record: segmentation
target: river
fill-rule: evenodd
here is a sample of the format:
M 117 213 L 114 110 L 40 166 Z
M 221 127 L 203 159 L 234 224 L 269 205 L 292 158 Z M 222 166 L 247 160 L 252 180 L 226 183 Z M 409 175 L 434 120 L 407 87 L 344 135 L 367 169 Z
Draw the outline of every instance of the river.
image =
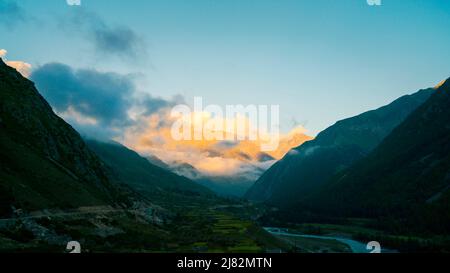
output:
M 264 227 L 265 230 L 270 233 L 274 235 L 290 236 L 294 237 L 311 238 L 315 239 L 334 240 L 338 241 L 345 244 L 349 246 L 353 253 L 369 253 L 373 250 L 371 249 L 367 249 L 367 243 L 363 243 L 352 239 L 342 237 L 332 236 L 327 236 L 313 235 L 303 234 L 289 233 L 287 229 L 282 228 L 270 227 Z M 391 252 L 391 250 L 385 250 L 383 249 L 380 251 L 385 252 Z

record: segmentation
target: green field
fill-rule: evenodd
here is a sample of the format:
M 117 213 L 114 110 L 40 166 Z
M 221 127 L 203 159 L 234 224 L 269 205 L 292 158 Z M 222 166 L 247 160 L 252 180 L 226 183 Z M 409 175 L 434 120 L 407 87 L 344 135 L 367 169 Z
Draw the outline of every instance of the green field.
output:
M 7 225 L 0 226 L 0 252 L 64 252 L 67 241 L 74 240 L 81 242 L 83 252 L 173 252 L 194 253 L 225 252 L 242 253 L 258 253 L 270 251 L 291 251 L 293 247 L 289 243 L 274 237 L 261 228 L 255 225 L 253 221 L 245 219 L 241 215 L 212 207 L 205 209 L 200 206 L 193 206 L 177 210 L 161 222 L 155 223 L 150 223 L 142 217 L 126 211 L 85 214 L 72 214 L 32 219 L 15 220 Z

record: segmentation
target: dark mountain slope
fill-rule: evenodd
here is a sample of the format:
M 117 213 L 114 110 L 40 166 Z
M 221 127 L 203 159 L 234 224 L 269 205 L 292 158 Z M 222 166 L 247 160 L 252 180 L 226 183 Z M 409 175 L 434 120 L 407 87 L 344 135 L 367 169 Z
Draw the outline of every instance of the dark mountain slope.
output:
M 83 252 L 91 253 L 118 252 L 126 253 L 135 252 L 190 252 L 248 250 L 253 252 L 282 247 L 283 251 L 290 249 L 288 245 L 274 238 L 247 219 L 247 209 L 240 213 L 228 212 L 226 208 L 237 203 L 218 198 L 209 191 L 187 179 L 170 173 L 152 165 L 135 153 L 119 145 L 95 145 L 104 162 L 88 148 L 77 132 L 55 115 L 31 82 L 0 61 L 0 252 L 50 252 L 61 253 L 65 251 L 67 242 L 75 240 L 81 242 Z M 148 202 L 149 197 L 153 198 L 158 205 Z M 139 189 L 139 193 L 129 188 Z
M 153 155 L 149 155 L 145 157 L 151 164 L 157 166 L 166 170 L 169 170 L 170 168 L 170 166 L 163 161 L 157 157 Z
M 289 206 L 305 198 L 320 187 L 334 175 L 338 172 L 345 169 L 374 149 L 388 134 L 433 93 L 435 89 L 426 89 L 411 95 L 401 97 L 388 105 L 372 111 L 367 112 L 357 116 L 340 121 L 322 132 L 314 139 L 292 150 L 283 158 L 262 175 L 251 189 L 247 192 L 246 197 L 251 200 L 258 201 L 263 201 L 276 206 Z
M 349 216 L 380 217 L 408 218 L 418 226 L 428 223 L 427 230 L 450 231 L 450 96 L 450 79 L 439 87 L 429 100 L 417 109 L 384 140 L 369 156 L 335 177 L 325 189 L 311 199 L 308 205 L 320 211 L 335 215 Z
M 129 186 L 136 191 L 152 199 L 167 198 L 171 195 L 175 196 L 179 194 L 186 195 L 212 195 L 211 191 L 185 177 L 177 175 L 169 171 L 150 163 L 148 159 L 142 157 L 135 152 L 117 143 L 111 142 L 107 143 L 94 140 L 85 140 L 88 145 L 105 163 L 113 175 L 112 179 L 116 178 Z
M 53 113 L 52 109 L 38 92 L 31 81 L 24 78 L 15 70 L 0 60 L 0 199 L 1 213 L 6 214 L 11 213 L 11 206 L 31 210 L 52 207 L 69 208 L 81 206 L 111 204 L 120 202 L 122 196 L 116 186 L 110 183 L 99 159 L 87 147 L 77 132 L 69 125 Z

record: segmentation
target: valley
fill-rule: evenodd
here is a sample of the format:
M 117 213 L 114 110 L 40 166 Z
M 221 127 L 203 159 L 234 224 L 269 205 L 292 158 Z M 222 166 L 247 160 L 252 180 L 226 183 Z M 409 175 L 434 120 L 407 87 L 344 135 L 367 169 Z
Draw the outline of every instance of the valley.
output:
M 85 138 L 55 113 L 32 82 L 0 61 L 0 154 L 2 161 L 0 168 L 0 252 L 64 252 L 68 241 L 78 241 L 85 253 L 128 252 L 150 253 L 365 253 L 367 242 L 376 241 L 381 244 L 382 252 L 450 252 L 449 178 L 450 155 L 450 79 L 437 87 L 421 90 L 411 95 L 404 96 L 383 107 L 340 121 L 323 131 L 314 140 L 304 141 L 271 167 L 252 185 L 243 198 L 219 194 L 232 189 L 217 189 L 208 181 L 196 181 L 177 173 L 154 158 L 150 159 L 115 141 Z

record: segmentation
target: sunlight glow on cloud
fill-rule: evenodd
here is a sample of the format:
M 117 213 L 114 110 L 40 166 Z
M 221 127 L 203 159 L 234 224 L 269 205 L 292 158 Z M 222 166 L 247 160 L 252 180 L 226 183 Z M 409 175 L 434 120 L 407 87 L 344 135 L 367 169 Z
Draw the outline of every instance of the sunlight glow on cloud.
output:
M 438 89 L 439 88 L 443 85 L 444 85 L 444 83 L 449 79 L 445 79 L 443 80 L 437 84 L 434 88 L 434 89 Z
M 25 77 L 28 78 L 30 77 L 31 71 L 32 66 L 28 63 L 20 61 L 8 61 L 5 63 L 9 66 L 14 68 Z
M 303 127 L 299 127 L 286 134 L 276 134 L 268 129 L 258 130 L 257 139 L 248 139 L 249 135 L 241 135 L 242 131 L 238 130 L 229 131 L 230 127 L 220 125 L 244 126 L 246 131 L 254 130 L 258 127 L 247 116 L 238 114 L 230 117 L 214 115 L 206 110 L 190 112 L 190 130 L 193 136 L 200 127 L 200 134 L 221 135 L 232 134 L 231 141 L 228 137 L 224 140 L 215 137 L 198 140 L 194 138 L 177 140 L 173 136 L 172 131 L 173 123 L 181 118 L 170 115 L 174 106 L 184 103 L 184 98 L 179 96 L 169 99 L 155 97 L 136 87 L 132 76 L 89 69 L 75 69 L 62 63 L 51 63 L 34 68 L 31 78 L 42 94 L 49 102 L 56 112 L 85 136 L 106 140 L 112 139 L 127 146 L 145 156 L 153 155 L 170 165 L 177 163 L 186 163 L 191 165 L 204 175 L 213 176 L 240 176 L 253 180 L 277 160 L 282 158 L 291 148 L 296 147 L 311 139 Z M 278 148 L 272 151 L 262 152 L 262 145 L 271 141 L 275 137 L 279 143 Z
M 272 165 L 276 160 L 280 159 L 291 149 L 298 146 L 312 138 L 306 135 L 306 130 L 302 127 L 297 127 L 287 134 L 280 136 L 280 144 L 277 150 L 270 152 L 261 153 L 260 143 L 267 141 L 268 134 L 256 140 L 242 140 L 230 141 L 208 140 L 174 140 L 171 134 L 171 126 L 173 121 L 170 116 L 169 109 L 164 109 L 150 116 L 141 118 L 134 126 L 126 130 L 123 139 L 115 139 L 123 143 L 127 146 L 143 154 L 154 155 L 169 164 L 173 162 L 184 162 L 193 166 L 201 172 L 207 175 L 219 175 L 223 176 L 242 175 L 255 175 L 250 179 L 257 178 L 261 171 L 266 169 Z M 193 113 L 193 122 L 190 130 L 195 131 L 195 122 L 202 122 L 204 123 L 215 119 L 207 113 L 202 112 L 200 113 Z M 226 121 L 232 123 L 245 122 L 250 122 L 244 117 L 236 117 Z
M 32 66 L 28 63 L 21 61 L 5 61 L 6 64 L 11 67 L 15 69 L 25 77 L 28 79 L 31 73 Z M 1 58 L 5 58 L 8 52 L 8 51 L 4 49 L 0 49 L 0 56 Z

